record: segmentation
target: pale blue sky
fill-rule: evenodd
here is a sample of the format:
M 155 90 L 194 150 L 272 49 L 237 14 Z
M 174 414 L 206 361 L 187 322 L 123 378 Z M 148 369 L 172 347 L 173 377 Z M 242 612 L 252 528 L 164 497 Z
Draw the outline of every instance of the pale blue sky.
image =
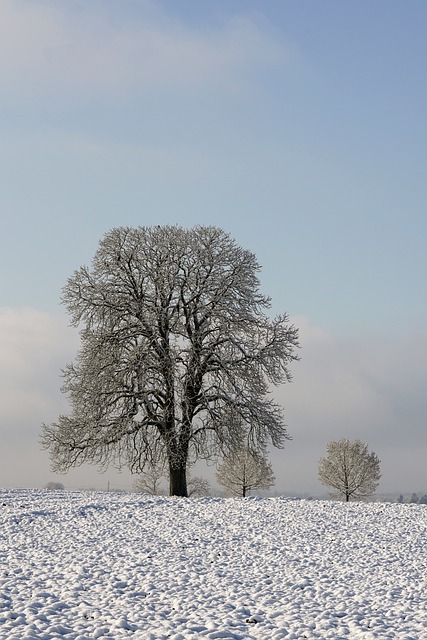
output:
M 286 464 L 279 488 L 318 491 L 315 464 L 331 437 L 364 437 L 385 463 L 384 486 L 398 490 L 427 488 L 422 455 L 426 454 L 426 297 L 425 293 L 427 217 L 426 43 L 427 7 L 425 1 L 359 0 L 353 2 L 305 0 L 139 1 L 3 0 L 0 9 L 0 206 L 2 229 L 0 244 L 3 371 L 0 376 L 23 391 L 13 419 L 0 409 L 0 428 L 18 443 L 32 442 L 35 466 L 26 483 L 40 483 L 50 474 L 34 449 L 41 421 L 55 418 L 59 406 L 57 373 L 63 358 L 71 358 L 75 345 L 66 330 L 64 310 L 59 305 L 61 287 L 75 268 L 90 261 L 101 236 L 114 225 L 213 224 L 223 227 L 243 246 L 254 251 L 261 262 L 263 290 L 272 296 L 274 312 L 286 311 L 301 324 L 302 361 L 294 370 L 295 382 L 281 391 L 293 440 L 276 465 Z M 18 326 L 32 336 L 21 359 L 34 374 L 23 383 L 23 367 L 11 367 Z M 4 462 L 0 484 L 17 482 Z M 51 322 L 62 337 L 48 339 L 43 328 Z M 38 398 L 30 417 L 21 412 L 31 399 Z M 405 449 L 406 464 L 397 472 L 397 455 Z M 41 368 L 38 358 L 46 350 L 51 354 Z

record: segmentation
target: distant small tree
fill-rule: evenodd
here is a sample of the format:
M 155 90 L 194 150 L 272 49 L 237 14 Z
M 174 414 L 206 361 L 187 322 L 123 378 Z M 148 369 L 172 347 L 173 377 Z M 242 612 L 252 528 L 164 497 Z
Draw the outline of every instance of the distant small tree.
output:
M 374 493 L 381 477 L 380 468 L 380 461 L 374 452 L 369 453 L 367 445 L 359 440 L 351 441 L 347 439 L 329 442 L 326 448 L 327 455 L 320 459 L 318 473 L 319 479 L 321 483 L 332 488 L 331 496 L 336 497 L 344 497 L 347 502 L 351 499 L 365 499 Z
M 419 500 L 419 504 L 427 504 L 427 496 L 425 493 Z
M 64 490 L 64 484 L 60 482 L 51 481 L 46 484 L 45 489 L 50 490 Z
M 134 490 L 138 493 L 147 493 L 153 495 L 163 495 L 165 492 L 162 482 L 165 478 L 165 468 L 163 464 L 159 463 L 152 463 L 151 465 L 147 465 L 143 472 L 139 474 L 134 484 Z
M 187 477 L 187 481 L 188 497 L 201 497 L 210 495 L 211 491 L 211 486 L 207 479 L 199 476 L 191 476 L 188 472 Z
M 265 456 L 253 451 L 248 445 L 237 448 L 228 455 L 220 466 L 217 473 L 217 482 L 224 487 L 232 494 L 244 497 L 251 491 L 257 489 L 270 489 L 275 483 L 275 477 L 271 465 Z
M 416 504 L 420 501 L 419 500 L 417 493 L 412 493 L 412 495 L 409 501 L 411 503 Z
M 397 501 L 399 503 L 404 503 L 404 498 L 403 494 L 400 494 Z

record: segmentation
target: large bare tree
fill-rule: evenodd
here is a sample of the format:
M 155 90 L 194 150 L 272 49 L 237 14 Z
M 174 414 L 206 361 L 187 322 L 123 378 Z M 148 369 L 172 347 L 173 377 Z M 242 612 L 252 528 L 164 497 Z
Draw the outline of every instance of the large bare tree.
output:
M 63 391 L 68 395 L 72 409 L 70 415 L 61 415 L 55 424 L 43 425 L 42 446 L 49 449 L 54 470 L 64 472 L 74 466 L 88 462 L 104 468 L 113 461 L 138 473 L 147 464 L 164 461 L 168 465 L 171 495 L 187 496 L 186 469 L 190 461 L 200 457 L 209 458 L 234 447 L 236 436 L 229 414 L 234 411 L 249 426 L 253 446 L 263 448 L 268 441 L 281 448 L 288 437 L 280 406 L 271 399 L 270 387 L 290 380 L 289 364 L 297 359 L 298 331 L 284 314 L 271 319 L 266 315 L 271 300 L 259 291 L 259 265 L 254 254 L 240 247 L 220 228 L 199 226 L 189 229 L 173 226 L 112 229 L 101 241 L 90 268 L 83 266 L 70 277 L 62 293 L 73 326 L 80 327 L 81 345 L 74 364 L 69 364 L 64 371 Z
M 233 495 L 246 497 L 249 492 L 258 489 L 270 489 L 275 483 L 275 477 L 271 465 L 264 454 L 252 451 L 249 446 L 243 446 L 232 451 L 224 460 L 220 466 L 217 473 L 217 481 L 223 486 Z
M 342 439 L 338 441 L 328 442 L 326 449 L 327 455 L 320 459 L 318 473 L 320 481 L 334 490 L 330 493 L 334 497 L 343 497 L 347 502 L 351 499 L 363 499 L 372 495 L 375 491 L 381 478 L 380 467 L 380 461 L 376 454 L 368 451 L 368 445 L 358 440 L 351 441 L 347 439 Z

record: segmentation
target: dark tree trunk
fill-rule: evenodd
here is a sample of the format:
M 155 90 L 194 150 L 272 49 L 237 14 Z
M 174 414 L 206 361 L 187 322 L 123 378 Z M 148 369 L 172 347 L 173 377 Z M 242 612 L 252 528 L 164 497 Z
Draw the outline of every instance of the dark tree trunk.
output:
M 246 485 L 246 457 L 244 458 L 243 467 L 243 474 L 242 493 L 242 497 L 246 497 L 247 490 Z
M 186 466 L 185 464 L 178 467 L 170 465 L 169 464 L 170 485 L 170 496 L 188 497 L 187 485 L 186 470 Z

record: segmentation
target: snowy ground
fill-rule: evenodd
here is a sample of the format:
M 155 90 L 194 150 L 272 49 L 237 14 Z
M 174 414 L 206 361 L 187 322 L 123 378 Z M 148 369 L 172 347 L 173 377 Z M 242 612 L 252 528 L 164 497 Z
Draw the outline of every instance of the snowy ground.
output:
M 297 639 L 370 640 L 377 639 L 427 640 L 427 505 L 353 504 L 282 499 L 176 499 L 112 493 L 0 490 L 0 638 L 9 640 L 26 639 L 60 640 L 131 639 Z

